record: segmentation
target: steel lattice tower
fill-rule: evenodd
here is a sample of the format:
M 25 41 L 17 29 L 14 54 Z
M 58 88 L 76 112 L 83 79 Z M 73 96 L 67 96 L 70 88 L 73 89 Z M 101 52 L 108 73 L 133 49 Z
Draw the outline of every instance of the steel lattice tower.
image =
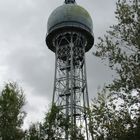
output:
M 89 132 L 89 125 L 90 120 L 87 114 L 87 110 L 89 107 L 89 101 L 87 84 L 86 67 L 85 57 L 85 53 L 89 51 L 93 45 L 94 41 L 92 30 L 92 20 L 90 16 L 86 10 L 80 6 L 76 4 L 75 0 L 65 0 L 65 3 L 61 6 L 55 9 L 50 16 L 48 20 L 48 31 L 46 39 L 46 43 L 49 49 L 55 53 L 55 76 L 54 83 L 53 100 L 52 102 L 56 104 L 57 107 L 59 107 L 69 121 L 71 125 L 65 130 L 64 139 L 67 140 L 72 140 L 71 132 L 76 132 L 77 126 L 82 128 L 78 131 L 83 132 L 87 140 L 93 139 Z

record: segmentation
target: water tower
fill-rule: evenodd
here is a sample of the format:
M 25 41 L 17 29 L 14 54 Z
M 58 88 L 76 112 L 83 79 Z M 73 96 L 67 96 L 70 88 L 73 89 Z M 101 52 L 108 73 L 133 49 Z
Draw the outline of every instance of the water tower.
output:
M 93 139 L 93 135 L 90 134 L 89 130 L 89 126 L 90 118 L 88 115 L 87 110 L 89 107 L 89 101 L 87 83 L 85 53 L 90 50 L 94 43 L 93 31 L 93 27 L 92 20 L 89 14 L 85 9 L 80 6 L 76 4 L 75 0 L 65 0 L 64 4 L 55 9 L 51 14 L 48 20 L 47 30 L 48 28 L 46 39 L 46 43 L 48 47 L 55 55 L 55 74 L 54 85 L 53 98 L 52 102 L 58 107 L 59 107 L 69 121 L 71 125 L 66 128 L 64 134 L 64 140 L 72 140 L 72 134 L 77 133 L 76 128 L 80 127 L 79 131 L 85 135 L 85 140 L 89 140 Z M 79 139 L 78 137 L 75 139 Z

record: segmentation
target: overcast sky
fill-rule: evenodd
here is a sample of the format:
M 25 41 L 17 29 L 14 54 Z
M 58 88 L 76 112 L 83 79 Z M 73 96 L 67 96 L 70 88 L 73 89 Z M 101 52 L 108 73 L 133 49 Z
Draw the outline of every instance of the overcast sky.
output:
M 51 102 L 52 94 L 53 90 L 54 70 L 54 54 L 46 47 L 45 42 L 45 37 L 47 29 L 47 20 L 51 12 L 58 6 L 62 5 L 65 0 L 0 0 L 0 88 L 3 88 L 4 82 L 11 81 L 15 81 L 24 89 L 27 103 L 26 104 L 25 109 L 28 114 L 27 115 L 24 126 L 25 128 L 32 122 L 40 121 L 43 117 L 49 106 Z M 93 20 L 94 27 L 95 43 L 98 42 L 97 38 L 103 35 L 110 25 L 115 23 L 114 13 L 115 7 L 115 0 L 77 0 L 77 3 L 82 6 L 89 11 Z M 98 59 L 91 54 L 94 50 L 94 46 L 86 55 L 87 66 L 88 84 L 90 99 L 94 98 L 97 92 L 98 88 L 111 81 L 112 74 L 110 70 Z

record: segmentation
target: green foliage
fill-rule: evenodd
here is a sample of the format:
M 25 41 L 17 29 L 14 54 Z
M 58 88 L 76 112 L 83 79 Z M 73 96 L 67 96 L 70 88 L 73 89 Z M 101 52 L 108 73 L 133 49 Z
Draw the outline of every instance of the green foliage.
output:
M 24 97 L 22 89 L 19 89 L 19 88 L 16 83 L 7 83 L 2 91 L 0 95 L 0 136 L 2 139 L 3 140 L 21 140 L 21 139 L 24 135 L 23 131 L 21 129 L 21 125 L 23 124 L 23 120 L 25 116 L 25 112 L 22 109 L 25 103 L 25 97 Z
M 140 136 L 138 132 L 140 130 L 139 127 L 140 111 L 139 107 L 140 103 L 140 95 L 138 94 L 135 95 L 123 93 L 114 93 L 110 94 L 105 90 L 103 90 L 103 92 L 98 94 L 98 97 L 93 100 L 91 108 L 91 113 L 93 133 L 96 139 L 100 139 L 102 140 L 106 139 L 117 140 L 131 140 L 133 137 L 133 140 L 139 140 L 136 138 L 140 138 Z
M 71 134 L 71 140 L 80 139 L 80 140 L 84 140 L 84 136 L 82 134 L 80 130 L 80 128 L 76 127 L 75 128 L 75 129 L 72 134 L 71 132 L 70 129 L 72 126 L 68 117 L 67 119 L 65 115 L 62 111 L 61 113 L 62 110 L 61 110 L 54 104 L 50 110 L 48 113 L 47 111 L 43 124 L 39 126 L 41 126 L 38 131 L 40 131 L 40 136 L 41 134 L 40 139 L 43 140 L 58 140 L 65 139 L 65 132 L 67 132 L 70 136 Z
M 112 84 L 111 84 L 105 88 L 102 93 L 98 94 L 97 98 L 93 100 L 93 103 L 91 109 L 92 124 L 93 132 L 95 139 L 100 140 L 136 140 L 140 139 L 140 134 L 138 133 L 140 130 L 140 0 L 119 0 L 116 4 L 117 7 L 115 12 L 118 23 L 110 27 L 110 29 L 107 33 L 103 38 L 99 38 L 99 43 L 96 45 L 97 51 L 93 54 L 106 62 L 107 59 L 110 68 L 116 71 L 117 75 Z
M 45 119 L 43 125 L 43 134 L 46 139 L 47 140 L 51 140 L 49 139 L 56 140 L 60 140 L 64 135 L 64 133 L 67 126 L 68 128 L 68 122 L 64 116 L 64 115 L 61 111 L 60 113 L 60 109 L 54 104 L 49 112 L 46 114 Z
M 41 131 L 42 133 L 42 124 L 38 123 L 34 124 L 32 124 L 29 128 L 29 129 L 26 134 L 25 139 L 26 140 L 45 140 L 45 139 L 42 134 Z
M 104 37 L 105 38 L 99 38 L 99 42 L 96 46 L 98 51 L 93 54 L 103 60 L 108 60 L 110 68 L 114 69 L 117 73 L 118 74 L 118 78 L 113 80 L 113 84 L 110 85 L 111 90 L 120 91 L 118 90 L 123 90 L 126 92 L 133 91 L 131 90 L 135 89 L 139 91 L 140 87 L 140 37 L 140 1 L 136 0 L 118 0 L 117 5 L 116 13 L 116 17 L 118 21 L 118 25 L 111 26 L 111 28 Z

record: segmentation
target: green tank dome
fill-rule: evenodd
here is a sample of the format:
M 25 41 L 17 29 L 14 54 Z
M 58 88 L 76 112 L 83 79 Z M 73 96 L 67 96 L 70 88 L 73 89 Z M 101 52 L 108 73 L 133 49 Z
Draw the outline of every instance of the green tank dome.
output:
M 81 32 L 87 37 L 88 43 L 86 48 L 86 52 L 87 51 L 92 47 L 94 43 L 93 30 L 93 25 L 92 20 L 88 12 L 82 7 L 76 4 L 68 3 L 69 4 L 64 4 L 55 9 L 51 14 L 48 20 L 47 28 L 47 32 L 48 34 L 46 39 L 46 43 L 51 50 L 55 52 L 54 47 L 52 44 L 52 39 L 54 35 L 60 31 L 60 32 L 66 30 L 75 30 L 73 31 L 77 30 Z
M 53 29 L 58 27 L 59 28 L 61 26 L 74 26 L 84 28 L 92 33 L 93 27 L 92 20 L 89 14 L 85 9 L 78 5 L 74 4 L 65 4 L 55 9 L 50 16 L 48 20 L 48 33 L 52 31 Z

